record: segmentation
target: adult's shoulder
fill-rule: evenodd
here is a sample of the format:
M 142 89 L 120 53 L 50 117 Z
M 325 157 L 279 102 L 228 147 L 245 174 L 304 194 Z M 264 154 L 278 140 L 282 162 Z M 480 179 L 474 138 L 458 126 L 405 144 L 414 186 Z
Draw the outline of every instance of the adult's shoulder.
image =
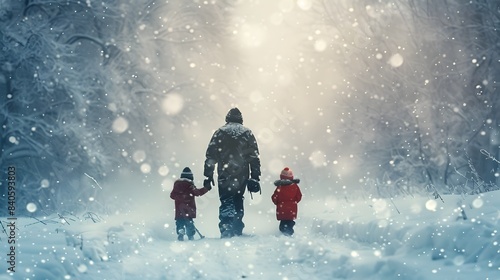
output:
M 252 131 L 247 127 L 241 124 L 237 123 L 236 123 L 231 122 L 227 123 L 218 129 L 218 131 L 234 136 L 238 136 L 244 134 L 252 134 Z

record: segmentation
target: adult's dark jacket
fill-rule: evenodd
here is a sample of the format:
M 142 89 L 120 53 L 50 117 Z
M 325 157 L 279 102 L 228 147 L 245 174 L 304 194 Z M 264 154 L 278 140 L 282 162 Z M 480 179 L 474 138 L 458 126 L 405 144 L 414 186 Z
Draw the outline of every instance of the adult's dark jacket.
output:
M 175 201 L 175 219 L 188 218 L 196 218 L 196 209 L 195 196 L 200 196 L 204 194 L 208 191 L 206 188 L 197 189 L 191 180 L 183 178 L 180 178 L 174 182 L 173 190 L 169 196 Z
M 225 187 L 225 191 L 234 192 L 244 192 L 245 184 L 248 178 L 260 179 L 260 163 L 258 146 L 255 137 L 250 129 L 237 122 L 228 122 L 215 131 L 209 143 L 206 153 L 206 160 L 204 166 L 204 176 L 209 177 L 213 177 L 215 166 L 217 163 L 219 189 Z

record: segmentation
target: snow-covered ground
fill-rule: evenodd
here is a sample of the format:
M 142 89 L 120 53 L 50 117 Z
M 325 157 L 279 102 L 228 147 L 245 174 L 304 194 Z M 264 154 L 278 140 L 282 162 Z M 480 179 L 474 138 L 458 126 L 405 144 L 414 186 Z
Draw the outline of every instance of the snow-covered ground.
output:
M 267 196 L 255 196 L 247 201 L 245 219 L 247 236 L 221 240 L 217 231 L 217 204 L 216 191 L 197 199 L 200 213 L 194 224 L 206 238 L 181 242 L 176 240 L 171 209 L 173 202 L 139 211 L 100 216 L 90 212 L 75 216 L 63 213 L 34 218 L 17 218 L 16 223 L 15 273 L 7 273 L 9 265 L 5 259 L 10 251 L 7 233 L 2 232 L 1 241 L 2 254 L 0 268 L 3 273 L 1 279 L 262 279 L 500 279 L 500 247 L 499 243 L 500 191 L 469 196 L 443 196 L 444 202 L 426 197 L 409 197 L 390 199 L 364 199 L 352 200 L 329 197 L 308 200 L 306 196 L 299 206 L 299 216 L 294 237 L 286 237 L 279 234 L 272 206 Z M 9 232 L 7 218 L 1 218 L 4 228 Z

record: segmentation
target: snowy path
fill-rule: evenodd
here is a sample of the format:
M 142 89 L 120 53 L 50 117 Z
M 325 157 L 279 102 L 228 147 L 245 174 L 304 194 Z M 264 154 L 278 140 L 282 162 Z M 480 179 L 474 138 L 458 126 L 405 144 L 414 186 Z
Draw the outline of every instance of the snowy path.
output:
M 66 215 L 66 223 L 59 218 L 46 218 L 42 224 L 31 218 L 18 219 L 16 273 L 3 274 L 0 279 L 234 279 L 470 279 L 500 279 L 500 242 L 498 221 L 500 216 L 500 193 L 496 192 L 483 195 L 464 198 L 456 196 L 445 197 L 445 204 L 424 198 L 403 198 L 396 200 L 363 200 L 348 202 L 325 198 L 320 208 L 317 201 L 303 201 L 304 208 L 298 218 L 294 238 L 279 235 L 274 214 L 267 205 L 254 205 L 247 208 L 245 232 L 252 236 L 219 239 L 215 219 L 217 210 L 201 201 L 204 216 L 197 219 L 196 226 L 208 237 L 201 240 L 179 242 L 175 239 L 170 218 L 156 215 L 157 219 L 141 220 L 145 216 L 119 215 L 108 216 L 97 222 Z M 1 241 L 2 252 L 8 251 L 7 242 L 3 235 Z M 467 220 L 461 219 L 461 208 L 456 205 L 461 205 L 468 216 Z M 0 270 L 7 271 L 6 262 L 1 261 Z
M 297 234 L 294 238 L 286 237 L 282 235 L 237 237 L 231 239 L 207 238 L 201 240 L 180 242 L 176 241 L 164 240 L 147 243 L 136 252 L 123 257 L 120 261 L 122 264 L 121 268 L 112 268 L 115 264 L 111 262 L 109 269 L 102 269 L 106 271 L 120 269 L 115 275 L 121 275 L 124 279 L 133 279 L 141 277 L 148 279 L 240 279 L 244 278 L 255 279 L 333 279 L 332 276 L 339 279 L 349 277 L 351 265 L 347 264 L 350 258 L 341 251 L 350 253 L 351 249 L 343 248 L 338 246 L 338 240 L 330 239 L 324 237 L 314 239 L 307 237 L 301 237 Z M 368 251 L 369 247 L 357 244 L 357 248 Z M 116 279 L 112 277 L 108 279 Z

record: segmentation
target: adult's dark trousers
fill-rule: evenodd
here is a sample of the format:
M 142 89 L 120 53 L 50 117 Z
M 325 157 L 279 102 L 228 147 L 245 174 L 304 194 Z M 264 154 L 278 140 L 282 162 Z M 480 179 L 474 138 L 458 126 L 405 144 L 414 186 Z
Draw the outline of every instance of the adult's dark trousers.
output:
M 220 196 L 220 200 L 221 204 L 219 208 L 219 227 L 222 237 L 230 237 L 236 235 L 242 235 L 242 232 L 245 225 L 242 220 L 244 215 L 244 199 L 243 194 L 221 193 Z

